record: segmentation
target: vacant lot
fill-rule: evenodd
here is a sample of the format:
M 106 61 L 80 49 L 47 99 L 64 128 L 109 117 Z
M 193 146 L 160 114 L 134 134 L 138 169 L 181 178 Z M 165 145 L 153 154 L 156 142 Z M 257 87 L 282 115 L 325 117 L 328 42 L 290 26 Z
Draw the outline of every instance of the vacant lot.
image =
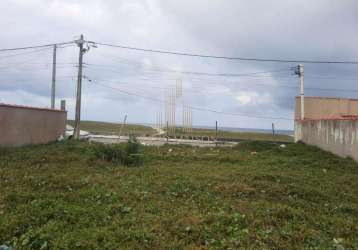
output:
M 252 142 L 244 143 L 234 148 L 207 149 L 184 146 L 170 147 L 149 147 L 142 149 L 145 157 L 143 165 L 139 167 L 118 166 L 92 157 L 96 146 L 85 143 L 64 142 L 49 145 L 26 147 L 14 149 L 1 149 L 0 154 L 0 243 L 27 249 L 230 249 L 246 248 L 257 249 L 334 249 L 341 246 L 347 249 L 358 249 L 358 164 L 352 160 L 339 158 L 313 147 L 297 144 L 289 144 L 285 149 L 273 144 Z
M 218 130 L 218 138 L 223 140 L 227 139 L 238 140 L 256 140 L 288 142 L 293 142 L 293 137 L 286 135 L 278 135 L 272 136 L 272 134 L 265 133 L 243 132 L 238 132 L 226 131 Z M 81 121 L 81 129 L 97 134 L 101 134 L 118 135 L 122 124 L 116 123 L 103 122 L 95 121 Z M 152 136 L 158 133 L 157 131 L 151 127 L 142 125 L 127 124 L 123 126 L 122 135 L 126 135 L 131 134 L 139 136 L 145 136 L 143 135 Z M 195 137 L 208 136 L 213 139 L 216 137 L 216 133 L 215 129 L 202 129 L 194 128 L 192 133 L 183 132 L 182 128 L 178 127 L 176 129 L 176 136 L 197 136 Z M 69 120 L 68 124 L 74 126 L 74 120 Z
M 113 135 L 118 135 L 120 131 L 121 125 L 120 123 L 99 122 L 97 121 L 81 121 L 80 126 L 82 131 L 83 130 L 88 131 L 92 133 L 98 134 Z M 148 126 L 131 124 L 125 124 L 123 127 L 122 131 L 122 135 L 126 135 L 131 134 L 141 136 L 146 135 L 150 135 L 150 136 L 156 133 L 156 131 L 152 128 Z M 69 119 L 68 123 L 69 125 L 74 126 L 74 121 Z

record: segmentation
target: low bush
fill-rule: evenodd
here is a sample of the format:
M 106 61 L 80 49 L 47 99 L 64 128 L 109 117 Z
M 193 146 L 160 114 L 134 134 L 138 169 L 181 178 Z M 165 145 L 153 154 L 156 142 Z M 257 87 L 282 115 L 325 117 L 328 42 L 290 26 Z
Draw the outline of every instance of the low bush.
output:
M 241 142 L 234 147 L 236 149 L 243 151 L 255 151 L 260 152 L 272 150 L 278 148 L 278 144 L 276 143 L 270 143 L 258 141 L 243 141 L 245 142 Z
M 129 143 L 123 144 L 94 144 L 93 149 L 93 154 L 95 159 L 110 162 L 116 165 L 135 166 L 139 166 L 143 164 L 143 159 L 141 151 L 141 146 L 139 142 L 133 137 L 131 137 L 128 142 Z

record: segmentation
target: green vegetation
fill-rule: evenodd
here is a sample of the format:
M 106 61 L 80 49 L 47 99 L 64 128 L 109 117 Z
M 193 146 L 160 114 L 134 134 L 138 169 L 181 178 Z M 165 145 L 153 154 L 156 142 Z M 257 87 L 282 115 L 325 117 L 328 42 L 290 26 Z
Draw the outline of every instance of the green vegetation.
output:
M 242 143 L 232 148 L 200 148 L 185 146 L 144 147 L 139 149 L 145 156 L 143 164 L 139 167 L 130 167 L 99 159 L 95 155 L 94 145 L 83 142 L 68 141 L 48 145 L 32 146 L 0 150 L 0 243 L 21 249 L 240 249 L 335 249 L 340 246 L 349 249 L 358 249 L 358 164 L 351 159 L 343 159 L 313 147 L 300 144 L 289 144 L 284 148 L 272 143 L 254 142 Z
M 122 124 L 118 123 L 101 122 L 95 121 L 81 121 L 81 130 L 84 130 L 92 133 L 99 134 L 103 134 L 110 135 L 114 134 L 118 135 Z M 156 133 L 156 131 L 152 128 L 148 126 L 131 124 L 125 124 L 122 131 L 122 135 L 128 135 L 128 134 L 140 136 L 148 135 L 152 135 Z M 67 123 L 72 126 L 74 126 L 74 121 L 72 120 L 68 120 Z
M 93 160 L 100 160 L 108 162 L 116 165 L 135 166 L 140 166 L 142 163 L 142 155 L 140 150 L 141 146 L 135 138 L 131 138 L 128 143 L 124 144 L 105 144 L 97 143 L 93 144 L 90 148 L 93 152 L 93 156 L 94 156 Z

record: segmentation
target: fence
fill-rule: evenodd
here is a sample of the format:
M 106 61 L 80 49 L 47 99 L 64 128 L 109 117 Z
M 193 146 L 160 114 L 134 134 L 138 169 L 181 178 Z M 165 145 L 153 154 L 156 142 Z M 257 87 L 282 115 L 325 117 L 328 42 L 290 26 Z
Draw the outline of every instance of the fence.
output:
M 296 120 L 295 125 L 295 141 L 301 141 L 308 144 L 315 145 L 323 149 L 344 157 L 349 156 L 358 161 L 358 117 L 345 117 L 347 118 L 333 119 L 305 120 Z

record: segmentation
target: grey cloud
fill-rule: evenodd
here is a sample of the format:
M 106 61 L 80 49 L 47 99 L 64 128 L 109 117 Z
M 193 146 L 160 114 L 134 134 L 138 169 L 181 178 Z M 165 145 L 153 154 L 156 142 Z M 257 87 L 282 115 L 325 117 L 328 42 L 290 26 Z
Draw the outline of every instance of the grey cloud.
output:
M 355 0 L 339 1 L 334 0 L 274 1 L 203 1 L 168 1 L 164 0 L 150 1 L 107 1 L 91 0 L 85 1 L 5 0 L 0 3 L 3 13 L 0 17 L 0 21 L 8 30 L 7 35 L 0 38 L 0 48 L 72 40 L 82 33 L 90 40 L 117 43 L 139 47 L 219 55 L 268 58 L 349 59 L 358 59 L 358 35 L 356 28 L 358 21 L 358 4 Z M 289 70 L 294 64 L 242 62 L 161 55 L 98 46 L 85 55 L 84 61 L 89 64 L 98 64 L 104 67 L 86 66 L 84 73 L 88 78 L 109 81 L 105 84 L 143 95 L 164 100 L 168 88 L 172 87 L 176 79 L 183 79 L 186 103 L 201 107 L 229 112 L 291 117 L 298 84 L 297 79 Z M 30 105 L 43 105 L 49 96 L 50 76 L 50 66 L 40 66 L 31 62 L 51 64 L 51 53 L 0 59 L 0 92 L 5 93 L 2 101 L 17 102 L 20 97 Z M 99 86 L 84 81 L 83 119 L 117 120 L 127 112 L 133 122 L 153 122 L 155 112 L 161 109 L 160 104 Z M 354 97 L 356 92 L 325 91 L 311 88 L 355 89 L 358 66 L 336 65 L 319 65 L 305 64 L 305 83 L 307 95 Z M 233 126 L 269 127 L 272 121 L 227 116 L 196 111 L 194 120 L 196 124 L 212 124 L 215 119 L 219 119 L 221 124 Z M 72 64 L 58 65 L 58 96 L 68 100 L 70 110 L 69 115 L 73 117 L 76 69 Z M 263 77 L 213 77 L 165 72 L 169 70 L 221 73 L 235 73 L 275 71 L 283 68 L 288 71 L 267 74 Z M 78 49 L 73 47 L 58 50 L 58 62 L 77 64 Z M 292 122 L 276 120 L 279 128 L 292 128 Z M 22 71 L 13 71 L 17 64 Z M 7 69 L 1 70 L 5 65 L 14 65 Z M 19 65 L 30 58 L 30 63 Z M 326 79 L 321 76 L 335 79 Z

